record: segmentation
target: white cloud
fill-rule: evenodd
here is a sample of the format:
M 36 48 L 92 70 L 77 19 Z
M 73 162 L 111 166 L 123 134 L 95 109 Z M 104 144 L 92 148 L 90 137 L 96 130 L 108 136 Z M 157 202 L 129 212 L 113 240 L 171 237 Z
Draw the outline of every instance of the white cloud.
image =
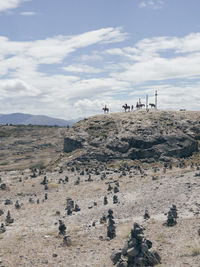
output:
M 139 7 L 142 8 L 150 7 L 154 9 L 155 10 L 162 8 L 163 4 L 164 6 L 164 1 L 162 0 L 146 0 L 144 1 L 143 1 L 139 3 Z
M 0 3 L 0 12 L 3 11 L 16 8 L 21 4 L 24 2 L 31 1 L 29 0 L 1 0 Z
M 25 12 L 21 12 L 20 15 L 25 16 L 34 16 L 38 13 L 31 11 L 27 11 Z
M 90 73 L 88 74 L 95 73 L 101 73 L 103 70 L 97 68 L 84 64 L 79 64 L 75 65 L 70 65 L 62 68 L 66 71 L 69 72 L 85 73 Z

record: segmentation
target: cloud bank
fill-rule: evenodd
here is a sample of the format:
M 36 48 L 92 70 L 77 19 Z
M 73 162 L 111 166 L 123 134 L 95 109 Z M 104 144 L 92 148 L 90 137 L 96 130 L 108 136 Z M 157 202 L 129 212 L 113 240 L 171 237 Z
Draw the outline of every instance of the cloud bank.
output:
M 107 104 L 112 111 L 121 111 L 121 106 L 126 102 L 134 105 L 139 97 L 145 99 L 145 93 L 153 97 L 154 91 L 158 89 L 160 108 L 175 109 L 183 108 L 192 109 L 199 109 L 200 99 L 199 95 L 200 85 L 200 33 L 193 33 L 181 38 L 164 36 L 144 39 L 131 46 L 123 46 L 123 42 L 130 36 L 120 28 L 114 28 L 110 27 L 71 36 L 57 36 L 45 39 L 26 42 L 18 42 L 10 40 L 4 36 L 0 36 L 0 113 L 17 112 L 24 112 L 36 114 L 44 114 L 67 119 L 86 116 L 101 112 L 103 106 Z

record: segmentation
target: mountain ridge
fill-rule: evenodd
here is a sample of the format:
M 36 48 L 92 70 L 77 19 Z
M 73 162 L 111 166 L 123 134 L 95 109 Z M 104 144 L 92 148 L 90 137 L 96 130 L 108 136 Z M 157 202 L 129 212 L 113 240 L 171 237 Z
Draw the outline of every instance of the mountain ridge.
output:
M 12 113 L 8 114 L 0 114 L 0 124 L 7 124 L 20 125 L 18 124 L 27 125 L 37 125 L 56 126 L 73 126 L 73 124 L 79 119 L 71 120 L 67 120 L 55 118 L 44 115 L 35 115 L 23 113 Z

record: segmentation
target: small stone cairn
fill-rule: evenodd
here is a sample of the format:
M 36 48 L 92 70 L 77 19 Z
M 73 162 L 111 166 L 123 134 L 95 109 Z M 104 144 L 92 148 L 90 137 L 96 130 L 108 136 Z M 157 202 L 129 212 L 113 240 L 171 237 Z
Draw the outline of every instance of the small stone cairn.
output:
M 65 235 L 66 233 L 66 227 L 62 220 L 59 220 L 59 235 Z
M 6 229 L 4 224 L 2 222 L 0 229 L 0 233 L 2 233 L 6 232 Z
M 177 210 L 176 205 L 172 205 L 172 206 L 169 211 L 167 215 L 167 222 L 164 224 L 170 227 L 176 225 L 177 223 L 176 219 L 178 218 Z
M 12 219 L 11 217 L 9 209 L 6 217 L 6 223 L 9 224 L 13 223 L 14 221 L 13 217 Z
M 113 211 L 114 210 L 110 209 L 108 211 L 108 217 L 107 215 L 108 220 L 107 233 L 107 238 L 108 236 L 111 240 L 112 239 L 116 237 L 116 230 L 115 223 L 113 215 Z
M 107 196 L 104 196 L 104 205 L 107 205 L 108 203 L 108 201 Z
M 146 209 L 144 215 L 144 219 L 146 220 L 150 219 L 150 215 L 148 209 Z
M 116 253 L 116 252 L 111 255 L 111 259 L 114 265 L 118 267 L 133 267 L 138 266 L 142 267 L 149 266 L 154 266 L 160 263 L 161 263 L 161 259 L 159 255 L 156 251 L 151 251 L 152 246 L 152 242 L 146 239 L 143 233 L 144 229 L 143 227 L 136 223 L 134 223 L 129 239 L 121 250 Z
M 67 215 L 71 215 L 73 210 L 74 210 L 74 201 L 70 198 L 68 198 L 66 199 L 67 203 L 66 207 L 67 213 Z

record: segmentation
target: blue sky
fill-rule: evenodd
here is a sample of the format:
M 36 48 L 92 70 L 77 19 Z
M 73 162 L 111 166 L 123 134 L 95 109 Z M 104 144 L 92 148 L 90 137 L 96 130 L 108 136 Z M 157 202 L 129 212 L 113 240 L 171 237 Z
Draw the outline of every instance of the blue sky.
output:
M 160 109 L 172 109 L 176 110 L 183 108 L 190 110 L 199 110 L 200 104 L 200 0 L 194 0 L 56 0 L 0 0 L 0 113 L 23 112 L 23 113 L 42 114 L 67 119 L 90 116 L 102 112 L 102 108 L 106 103 L 113 112 L 121 111 L 121 106 L 126 102 L 134 106 L 139 97 L 145 102 L 145 95 L 149 93 L 150 101 L 154 101 L 154 91 L 158 89 Z

